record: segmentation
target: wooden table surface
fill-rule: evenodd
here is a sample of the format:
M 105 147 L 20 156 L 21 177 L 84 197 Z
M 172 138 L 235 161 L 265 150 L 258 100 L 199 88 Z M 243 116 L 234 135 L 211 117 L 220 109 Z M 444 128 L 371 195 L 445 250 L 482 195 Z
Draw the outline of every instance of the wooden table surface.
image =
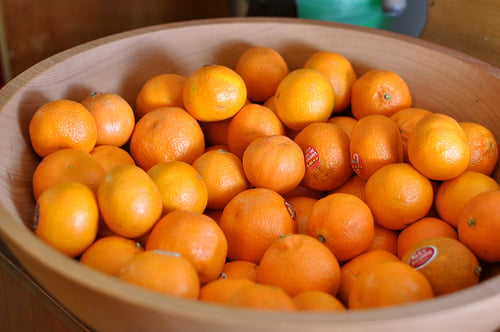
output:
M 478 0 L 474 1 L 466 0 L 429 0 L 428 21 L 420 38 L 461 51 L 500 68 L 500 0 Z M 0 241 L 0 331 L 51 331 L 55 332 L 78 331 L 90 331 L 90 329 L 49 296 L 29 275 L 16 261 L 5 246 Z

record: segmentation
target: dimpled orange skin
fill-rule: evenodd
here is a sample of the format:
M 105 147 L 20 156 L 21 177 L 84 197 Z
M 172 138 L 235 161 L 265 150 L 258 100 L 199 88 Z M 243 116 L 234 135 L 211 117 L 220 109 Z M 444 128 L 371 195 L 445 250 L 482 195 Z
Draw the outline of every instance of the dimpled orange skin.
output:
M 97 234 L 98 224 L 98 208 L 94 193 L 86 186 L 80 183 L 74 182 L 63 182 L 53 186 L 45 191 L 39 198 L 37 202 L 34 226 L 35 234 L 47 243 L 64 254 L 71 257 L 76 257 L 82 253 L 94 241 Z
M 201 67 L 188 76 L 183 89 L 183 100 L 185 109 L 195 118 L 200 121 L 220 121 L 231 117 L 237 113 L 245 104 L 247 100 L 247 92 L 245 83 L 239 74 L 238 74 L 229 67 L 213 64 Z
M 110 230 L 119 235 L 130 238 L 140 237 L 148 231 L 160 217 L 162 212 L 162 201 L 160 192 L 157 185 L 146 172 L 137 166 L 125 164 L 117 166 L 107 173 L 100 183 L 97 190 L 97 196 L 102 217 Z
M 29 128 L 29 133 L 32 146 L 36 153 L 42 158 L 53 152 L 63 148 L 76 148 L 89 153 L 95 146 L 97 139 L 97 129 L 94 117 L 82 104 L 71 100 L 61 99 L 48 102 L 40 107 L 34 114 L 30 121 Z

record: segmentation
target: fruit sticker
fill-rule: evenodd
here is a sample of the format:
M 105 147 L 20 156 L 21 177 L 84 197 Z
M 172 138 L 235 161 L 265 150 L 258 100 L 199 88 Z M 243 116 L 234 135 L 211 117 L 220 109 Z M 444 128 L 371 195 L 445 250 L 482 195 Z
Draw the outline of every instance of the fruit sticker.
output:
M 311 168 L 315 168 L 319 167 L 319 157 L 318 153 L 314 147 L 310 146 L 308 146 L 304 154 L 306 167 Z
M 408 265 L 418 270 L 418 269 L 422 268 L 431 262 L 437 255 L 437 248 L 433 246 L 426 246 L 416 250 L 410 257 L 408 261 Z
M 360 175 L 363 168 L 363 165 L 360 157 L 358 153 L 356 152 L 354 152 L 351 157 L 351 165 L 354 171 L 357 175 Z

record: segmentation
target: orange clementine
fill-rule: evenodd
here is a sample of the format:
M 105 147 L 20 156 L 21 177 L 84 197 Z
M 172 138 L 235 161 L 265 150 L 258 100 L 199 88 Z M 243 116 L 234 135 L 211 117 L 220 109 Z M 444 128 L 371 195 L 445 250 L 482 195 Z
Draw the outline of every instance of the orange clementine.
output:
M 123 148 L 111 145 L 99 145 L 94 148 L 90 153 L 93 158 L 96 159 L 101 166 L 104 170 L 105 173 L 115 166 L 125 164 L 135 165 L 135 162 L 131 155 Z
M 307 234 L 307 222 L 308 218 L 313 206 L 318 200 L 317 198 L 306 196 L 295 196 L 287 198 L 288 203 L 290 204 L 295 211 L 295 218 L 297 225 L 297 233 L 303 234 Z
M 257 264 L 255 263 L 243 260 L 235 260 L 233 261 L 227 261 L 224 265 L 221 273 L 220 278 L 240 278 L 247 279 L 252 281 L 256 281 L 257 277 Z
M 487 262 L 500 262 L 500 210 L 500 190 L 494 190 L 481 193 L 470 199 L 465 205 L 458 221 L 458 230 L 459 240 L 469 247 L 475 254 L 480 259 Z
M 302 234 L 285 234 L 273 242 L 265 252 L 259 264 L 257 271 L 257 282 L 263 284 L 276 286 L 281 288 L 293 297 L 294 296 L 304 291 L 311 290 L 323 291 L 332 294 L 336 294 L 340 281 L 340 267 L 338 261 L 331 251 L 318 240 L 308 235 Z
M 36 110 L 31 119 L 29 125 L 29 135 L 32 147 L 37 155 L 43 158 L 49 154 L 63 148 L 75 148 L 89 153 L 95 146 L 97 139 L 97 129 L 94 117 L 89 112 L 82 104 L 75 101 L 64 99 L 58 99 L 46 103 Z
M 497 164 L 499 155 L 498 146 L 496 139 L 492 132 L 487 128 L 479 123 L 471 122 L 459 122 L 460 125 L 468 139 L 471 155 L 470 161 L 467 170 L 476 171 L 490 176 Z
M 476 195 L 482 192 L 492 190 L 496 190 L 500 189 L 498 182 L 494 179 L 482 173 L 471 171 L 464 171 L 462 174 L 452 179 L 441 182 L 437 190 L 435 198 L 435 205 L 438 215 L 452 226 L 457 227 L 458 221 L 462 213 L 463 208 L 467 201 Z
M 332 113 L 335 102 L 334 90 L 328 78 L 323 74 L 313 69 L 305 68 L 301 68 L 293 71 L 283 78 L 278 87 L 275 96 L 274 102 L 277 115 L 287 128 L 294 130 L 301 130 L 307 125 L 314 122 L 323 122 L 327 121 Z
M 404 263 L 390 261 L 375 265 L 367 269 L 362 273 L 354 284 L 349 295 L 348 304 L 348 309 L 377 308 L 398 305 L 431 299 L 434 297 L 431 284 L 423 274 Z
M 342 55 L 334 52 L 326 51 L 317 51 L 310 56 L 306 61 L 303 67 L 314 69 L 324 74 L 329 80 L 332 85 L 334 92 L 335 106 L 333 112 L 338 113 L 344 111 L 351 104 L 351 94 L 352 86 L 356 80 L 357 76 L 350 61 Z
M 413 107 L 409 107 L 398 111 L 389 117 L 398 125 L 401 134 L 404 152 L 404 159 L 407 163 L 408 159 L 408 152 L 407 150 L 408 138 L 413 129 L 417 122 L 425 116 L 431 113 L 429 110 L 420 108 Z
M 358 120 L 368 115 L 375 114 L 390 116 L 400 110 L 406 108 L 411 107 L 412 103 L 412 97 L 408 86 L 405 80 L 398 74 L 392 71 L 377 69 L 372 69 L 360 76 L 352 85 L 351 106 L 351 110 L 354 117 Z
M 94 242 L 97 233 L 99 212 L 95 196 L 91 189 L 85 185 L 77 182 L 63 182 L 54 185 L 42 193 L 37 201 L 33 226 L 34 231 L 37 236 L 51 246 L 66 255 L 72 257 L 77 257 L 82 253 Z
M 139 237 L 149 231 L 160 217 L 162 212 L 162 200 L 160 192 L 157 185 L 145 171 L 137 166 L 125 164 L 117 166 L 113 168 L 104 176 L 97 189 L 97 197 L 102 218 L 109 229 L 116 234 L 130 238 L 134 238 Z
M 116 235 L 111 235 L 98 239 L 87 248 L 82 254 L 79 261 L 83 264 L 96 270 L 112 276 L 117 276 L 124 265 L 134 256 L 139 253 L 143 252 L 143 247 L 136 241 Z
M 111 145 L 120 147 L 128 142 L 132 134 L 135 124 L 135 117 L 133 109 L 125 99 L 119 95 L 114 93 L 91 92 L 88 96 L 81 101 L 81 104 L 87 108 L 94 117 L 97 131 L 97 136 L 96 145 Z
M 121 270 L 118 276 L 119 280 L 145 288 L 159 293 L 182 298 L 193 299 L 198 299 L 200 288 L 198 277 L 196 271 L 187 259 L 183 258 L 180 254 L 176 253 L 157 250 L 143 252 L 136 255 L 129 260 Z
M 345 307 L 337 298 L 326 292 L 313 290 L 305 291 L 298 294 L 293 297 L 293 300 L 300 311 L 344 311 L 347 309 Z
M 210 209 L 222 209 L 235 195 L 251 187 L 246 177 L 241 160 L 237 156 L 230 152 L 220 149 L 216 149 L 204 153 L 192 163 L 193 168 L 198 172 L 204 181 L 207 187 L 207 207 Z
M 176 107 L 162 107 L 149 112 L 137 122 L 130 141 L 130 153 L 137 164 L 146 171 L 159 162 L 163 162 L 177 160 L 191 163 L 204 152 L 205 146 L 204 139 L 204 135 L 200 126 L 196 120 L 188 113 L 184 109 Z
M 376 249 L 364 252 L 348 261 L 341 266 L 339 290 L 337 294 L 338 297 L 344 305 L 348 305 L 348 298 L 353 286 L 362 273 L 374 266 L 383 262 L 392 261 L 398 262 L 400 261 L 398 257 L 391 253 L 381 249 Z
M 404 228 L 399 234 L 397 240 L 397 254 L 401 259 L 405 253 L 414 245 L 421 240 L 432 237 L 439 236 L 443 236 L 458 239 L 458 235 L 456 229 L 443 220 L 433 217 L 425 217 L 418 220 L 412 224 Z
M 66 148 L 54 152 L 48 155 L 37 164 L 32 177 L 32 187 L 35 200 L 46 190 L 55 184 L 68 181 L 78 182 L 86 185 L 90 188 L 95 191 L 104 174 L 104 170 L 100 164 L 89 153 L 73 148 Z
M 423 274 L 430 283 L 436 296 L 447 294 L 475 285 L 479 282 L 480 268 L 478 260 L 474 253 L 466 246 L 458 240 L 448 237 L 439 236 L 428 238 L 421 240 L 411 247 L 400 260 Z
M 375 171 L 383 166 L 393 163 L 399 163 L 404 161 L 404 153 L 401 135 L 398 127 L 394 121 L 387 117 L 382 115 L 375 114 L 366 116 L 359 120 L 352 130 L 351 134 L 350 143 L 351 165 L 355 173 L 366 181 Z
M 176 210 L 187 210 L 202 213 L 206 208 L 208 200 L 208 191 L 205 182 L 201 176 L 193 166 L 185 162 L 175 160 L 168 162 L 162 162 L 155 165 L 149 169 L 147 173 L 151 177 L 158 187 L 162 198 L 163 210 L 163 214 Z
M 236 114 L 245 104 L 247 100 L 247 91 L 245 83 L 240 75 L 230 68 L 223 65 L 211 64 L 199 68 L 193 72 L 188 76 L 183 89 L 183 100 L 185 109 L 196 119 L 200 121 L 217 121 L 229 118 Z
M 312 208 L 307 223 L 307 233 L 312 236 L 320 240 L 326 247 L 330 249 L 338 260 L 342 262 L 350 259 L 366 250 L 372 241 L 374 233 L 374 222 L 372 214 L 367 204 L 357 197 L 351 194 L 337 193 L 333 193 L 323 198 L 319 199 Z
M 296 187 L 301 182 L 304 177 L 305 170 L 304 157 L 301 147 L 287 136 L 281 135 L 274 135 L 272 136 L 264 136 L 257 138 L 250 143 L 243 154 L 242 161 L 244 172 L 248 180 L 253 186 L 267 188 L 275 191 L 281 194 L 287 193 Z
M 347 135 L 350 138 L 353 126 L 359 121 L 351 116 L 345 116 L 337 115 L 332 117 L 326 122 L 328 122 L 334 124 L 340 127 Z
M 227 253 L 227 241 L 224 234 L 217 223 L 211 218 L 206 215 L 195 212 L 183 210 L 175 210 L 162 217 L 155 225 L 151 231 L 146 243 L 146 250 L 152 250 L 156 249 L 177 252 L 187 259 L 191 263 L 198 273 L 200 281 L 203 284 L 219 277 L 225 262 Z
M 201 286 L 199 297 L 199 301 L 208 302 L 223 304 L 227 304 L 228 301 L 235 293 L 244 288 L 250 286 L 254 284 L 254 282 L 250 280 L 246 279 L 234 278 L 219 278 L 211 281 Z
M 414 127 L 408 138 L 408 158 L 411 163 L 417 170 L 430 179 L 441 181 L 451 179 L 461 174 L 468 167 L 470 159 L 470 149 L 467 137 L 461 127 L 455 119 L 447 115 L 439 113 L 433 113 L 423 117 Z
M 397 250 L 398 248 L 397 241 L 399 233 L 397 231 L 385 228 L 376 223 L 374 225 L 374 235 L 372 240 L 370 244 L 367 249 L 368 250 L 382 249 L 387 251 L 394 255 L 397 255 Z
M 264 285 L 256 283 L 247 287 L 243 287 L 231 295 L 226 303 L 232 306 L 265 310 L 290 311 L 296 311 L 297 308 L 291 296 L 290 296 L 283 290 L 281 288 L 269 285 Z
M 366 180 L 362 179 L 362 178 L 355 174 L 352 174 L 350 178 L 346 180 L 346 182 L 339 187 L 333 190 L 331 193 L 345 193 L 352 194 L 358 197 L 364 201 L 366 201 L 365 194 L 365 190 Z
M 365 188 L 366 202 L 372 211 L 375 221 L 380 225 L 389 229 L 399 230 L 427 215 L 432 205 L 434 196 L 431 182 L 408 163 L 395 163 L 384 166 L 376 171 L 367 181 Z
M 338 126 L 330 123 L 320 123 L 309 124 L 296 135 L 294 140 L 300 147 L 304 155 L 305 171 L 302 183 L 306 186 L 319 191 L 329 191 L 337 188 L 346 182 L 353 172 L 350 164 L 349 141 L 347 134 Z
M 173 73 L 167 73 L 163 74 L 159 74 L 149 78 L 146 82 L 144 82 L 136 96 L 135 105 L 135 111 L 138 120 L 147 113 L 157 108 L 168 106 L 183 108 L 183 90 L 186 79 L 184 76 Z
M 264 188 L 252 188 L 244 191 L 235 196 L 225 207 L 219 221 L 219 224 L 227 239 L 228 243 L 228 260 L 246 260 L 258 264 L 268 247 L 282 234 L 295 233 L 297 228 L 296 222 L 293 218 L 295 213 L 292 208 L 283 197 L 274 191 Z
M 289 71 L 287 63 L 280 53 L 270 47 L 258 46 L 254 46 L 247 49 L 239 56 L 235 65 L 235 70 L 243 79 L 246 85 L 248 98 L 253 102 L 263 102 L 274 94 L 281 80 L 287 75 Z
M 247 104 L 234 116 L 229 124 L 227 132 L 227 145 L 229 150 L 240 158 L 242 158 L 244 152 L 248 145 L 255 139 L 262 136 L 283 135 L 286 133 L 282 123 L 275 113 L 266 107 L 258 104 Z

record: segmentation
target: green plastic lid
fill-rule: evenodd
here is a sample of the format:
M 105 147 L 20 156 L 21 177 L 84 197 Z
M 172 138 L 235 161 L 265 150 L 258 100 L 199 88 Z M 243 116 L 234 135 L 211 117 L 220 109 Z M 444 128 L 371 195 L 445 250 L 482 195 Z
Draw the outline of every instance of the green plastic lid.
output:
M 301 18 L 338 22 L 343 23 L 381 29 L 391 29 L 392 23 L 392 18 L 385 15 L 382 9 L 381 0 L 296 0 L 297 8 L 297 16 Z

